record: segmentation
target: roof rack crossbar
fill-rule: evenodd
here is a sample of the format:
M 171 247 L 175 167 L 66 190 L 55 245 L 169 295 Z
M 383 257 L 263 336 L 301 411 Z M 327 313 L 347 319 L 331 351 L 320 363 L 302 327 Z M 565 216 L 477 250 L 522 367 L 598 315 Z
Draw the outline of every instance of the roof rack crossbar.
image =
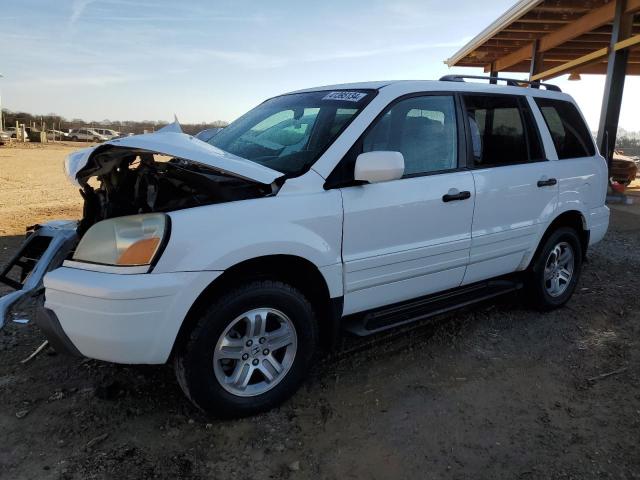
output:
M 506 82 L 508 86 L 516 86 L 520 87 L 525 84 L 532 88 L 538 88 L 543 85 L 547 90 L 552 91 L 561 92 L 561 88 L 556 85 L 536 81 L 520 80 L 516 79 L 492 76 L 457 75 L 446 75 L 440 78 L 440 81 L 446 81 L 463 82 L 467 79 L 472 79 L 492 81 L 501 81 Z

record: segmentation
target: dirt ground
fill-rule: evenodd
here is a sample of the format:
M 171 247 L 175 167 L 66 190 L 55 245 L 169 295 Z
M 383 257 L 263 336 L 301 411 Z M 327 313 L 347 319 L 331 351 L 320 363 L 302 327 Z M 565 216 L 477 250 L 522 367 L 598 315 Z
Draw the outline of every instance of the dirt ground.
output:
M 521 296 L 512 296 L 368 339 L 344 338 L 339 351 L 322 357 L 302 390 L 279 409 L 251 418 L 224 422 L 204 417 L 184 399 L 169 366 L 124 366 L 61 356 L 48 349 L 27 364 L 19 363 L 41 344 L 44 338 L 35 326 L 10 325 L 0 333 L 0 473 L 2 479 L 122 479 L 131 478 L 304 479 L 308 478 L 425 479 L 561 479 L 640 478 L 640 282 L 640 207 L 615 206 L 613 210 L 612 226 L 604 242 L 592 249 L 576 294 L 565 308 L 545 315 L 525 308 Z M 78 194 L 64 182 L 61 163 L 70 146 L 0 149 L 0 263 L 4 262 L 19 243 L 24 226 L 44 219 L 77 216 L 80 204 Z
M 65 157 L 71 152 L 90 144 L 68 142 L 70 143 L 10 145 L 0 146 L 0 236 L 24 234 L 26 225 L 54 219 L 69 218 L 78 218 L 82 210 L 82 202 L 76 187 L 66 180 L 63 167 Z

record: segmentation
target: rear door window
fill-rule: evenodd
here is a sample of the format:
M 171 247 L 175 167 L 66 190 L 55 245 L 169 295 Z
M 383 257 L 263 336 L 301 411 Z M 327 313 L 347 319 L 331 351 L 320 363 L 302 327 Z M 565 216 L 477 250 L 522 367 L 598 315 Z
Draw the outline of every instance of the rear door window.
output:
M 528 105 L 519 96 L 501 95 L 464 95 L 465 110 L 470 132 L 474 168 L 481 168 L 502 166 L 540 161 L 544 159 L 538 132 Z
M 564 159 L 586 157 L 595 155 L 595 149 L 592 137 L 580 114 L 575 106 L 570 102 L 545 98 L 535 98 L 536 103 L 540 109 L 551 135 L 559 159 Z

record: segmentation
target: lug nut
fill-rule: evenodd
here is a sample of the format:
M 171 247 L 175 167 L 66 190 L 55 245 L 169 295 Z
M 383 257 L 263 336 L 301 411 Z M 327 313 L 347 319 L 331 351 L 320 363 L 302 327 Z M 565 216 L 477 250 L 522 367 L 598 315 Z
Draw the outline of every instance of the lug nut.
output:
M 256 359 L 255 358 L 252 362 L 253 365 L 256 366 L 258 365 L 259 361 Z
M 247 348 L 248 347 L 252 346 L 253 342 L 252 340 L 248 340 L 246 343 Z
M 264 344 L 266 342 L 266 338 L 265 337 L 261 337 L 259 340 L 260 345 L 261 344 Z
M 250 356 L 246 353 L 242 355 L 242 360 L 247 360 L 249 357 Z
M 263 355 L 265 355 L 265 356 L 269 354 L 269 350 L 268 349 L 264 349 L 263 351 Z

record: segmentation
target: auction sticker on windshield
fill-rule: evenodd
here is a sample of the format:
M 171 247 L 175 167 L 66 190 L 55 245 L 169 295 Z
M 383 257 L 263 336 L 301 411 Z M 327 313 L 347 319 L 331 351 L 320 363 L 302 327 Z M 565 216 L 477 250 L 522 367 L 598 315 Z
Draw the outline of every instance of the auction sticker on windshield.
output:
M 322 100 L 334 100 L 343 101 L 358 102 L 364 98 L 368 94 L 366 93 L 350 91 L 335 91 L 331 92 L 322 98 Z

